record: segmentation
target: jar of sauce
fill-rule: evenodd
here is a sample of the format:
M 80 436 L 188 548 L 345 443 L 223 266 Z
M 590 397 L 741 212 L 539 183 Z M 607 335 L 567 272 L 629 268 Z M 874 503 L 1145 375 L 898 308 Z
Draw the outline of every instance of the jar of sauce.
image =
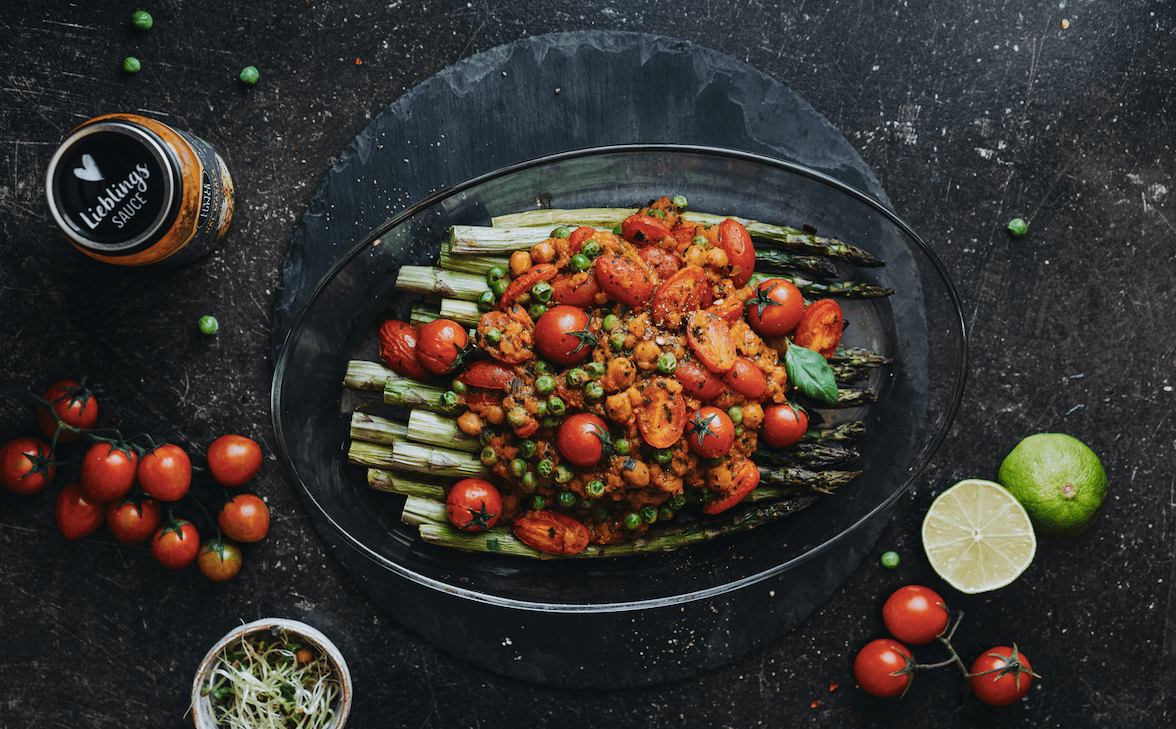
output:
M 49 163 L 46 186 L 51 214 L 72 245 L 91 258 L 119 265 L 137 266 L 160 263 L 179 264 L 190 262 L 210 252 L 226 235 L 234 210 L 234 189 L 231 177 L 221 157 L 203 140 L 149 118 L 132 114 L 111 114 L 91 119 L 72 131 L 57 150 Z

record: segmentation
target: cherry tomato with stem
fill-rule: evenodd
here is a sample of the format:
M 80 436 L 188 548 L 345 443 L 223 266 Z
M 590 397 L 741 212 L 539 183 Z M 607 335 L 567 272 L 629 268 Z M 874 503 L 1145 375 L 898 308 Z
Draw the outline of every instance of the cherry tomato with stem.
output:
M 735 441 L 734 425 L 727 413 L 717 407 L 705 406 L 694 412 L 687 422 L 685 432 L 688 446 L 696 454 L 704 458 L 716 458 L 726 455 Z
M 491 482 L 478 478 L 469 478 L 459 481 L 451 487 L 446 500 L 447 515 L 454 526 L 463 531 L 475 532 L 488 530 L 497 523 L 502 513 L 503 503 L 499 490 Z
M 802 438 L 807 430 L 808 424 L 808 416 L 803 408 L 791 402 L 787 402 L 770 406 L 764 410 L 764 417 L 759 430 L 760 436 L 767 445 L 779 448 L 786 447 L 794 444 Z
M 137 546 L 146 542 L 158 528 L 161 520 L 161 508 L 159 502 L 152 498 L 130 497 L 108 504 L 106 508 L 106 522 L 116 541 L 127 546 Z
M 774 278 L 759 282 L 755 295 L 745 303 L 747 321 L 755 332 L 766 337 L 782 337 L 793 331 L 800 322 L 805 310 L 803 295 L 793 283 L 784 279 Z
M 16 494 L 25 495 L 36 493 L 52 482 L 56 472 L 56 465 L 50 458 L 50 448 L 48 444 L 36 438 L 28 437 L 20 437 L 7 442 L 0 450 L 0 482 L 8 489 Z
M 95 425 L 98 415 L 98 403 L 92 391 L 76 380 L 63 380 L 50 385 L 41 395 L 41 399 L 52 404 L 52 411 L 39 404 L 36 410 L 38 427 L 47 437 L 52 438 L 58 429 L 58 422 L 65 426 L 83 431 L 88 430 Z M 68 443 L 76 441 L 81 434 L 63 427 L 57 435 L 58 442 Z
M 107 503 L 120 499 L 130 492 L 136 481 L 139 454 L 129 445 L 106 442 L 97 442 L 90 447 L 83 458 L 80 475 L 81 487 L 92 500 Z
M 196 559 L 198 569 L 207 578 L 216 582 L 224 582 L 236 576 L 242 567 L 242 554 L 240 548 L 233 544 L 218 537 L 205 543 L 200 550 Z
M 992 706 L 1006 706 L 1015 702 L 1024 697 L 1031 687 L 1033 678 L 1039 676 L 1033 672 L 1027 657 L 1014 646 L 1010 647 L 1006 646 L 999 646 L 986 651 L 973 663 L 969 676 L 970 687 L 980 700 Z
M 418 334 L 416 353 L 419 361 L 426 369 L 434 373 L 443 374 L 456 370 L 463 362 L 469 350 L 469 336 L 465 327 L 449 319 L 436 319 L 422 326 Z
M 911 681 L 914 662 L 908 648 L 901 643 L 891 638 L 881 638 L 868 643 L 856 656 L 853 667 L 855 678 L 861 688 L 874 696 L 885 698 L 895 697 L 905 693 Z
M 182 448 L 173 444 L 164 444 L 153 448 L 140 459 L 137 474 L 138 481 L 144 492 L 156 499 L 166 502 L 173 502 L 183 497 L 188 491 L 192 478 L 192 471 L 190 458 Z
M 150 549 L 156 560 L 169 569 L 178 570 L 188 566 L 196 559 L 201 543 L 198 529 L 188 521 L 169 517 L 168 521 L 157 530 L 150 540 Z
M 602 418 L 590 413 L 580 413 L 567 418 L 561 423 L 557 431 L 555 439 L 556 446 L 562 456 L 576 466 L 587 467 L 597 465 L 604 456 L 612 451 L 611 441 L 608 429 Z
M 253 478 L 259 471 L 263 460 L 261 448 L 258 443 L 247 437 L 235 434 L 228 434 L 219 437 L 210 444 L 206 456 L 210 473 L 217 482 L 223 486 L 230 487 L 240 486 Z
M 596 334 L 591 330 L 589 317 L 583 309 L 568 305 L 556 305 L 541 315 L 535 325 L 534 337 L 536 347 L 542 356 L 559 365 L 566 366 L 580 363 L 590 355 L 598 340 Z
M 59 493 L 55 502 L 55 519 L 60 530 L 67 539 L 74 540 L 89 536 L 101 527 L 105 520 L 106 504 L 95 501 L 86 495 L 79 483 L 72 483 L 65 486 Z
M 270 524 L 270 513 L 268 507 L 260 497 L 252 494 L 237 494 L 225 503 L 218 515 L 218 525 L 225 536 L 235 541 L 246 543 L 257 542 L 267 535 Z
M 920 645 L 928 643 L 944 633 L 948 626 L 950 615 L 947 607 L 940 595 L 929 588 L 919 585 L 908 585 L 898 589 L 887 600 L 883 608 L 883 619 L 887 629 L 897 640 L 909 645 Z

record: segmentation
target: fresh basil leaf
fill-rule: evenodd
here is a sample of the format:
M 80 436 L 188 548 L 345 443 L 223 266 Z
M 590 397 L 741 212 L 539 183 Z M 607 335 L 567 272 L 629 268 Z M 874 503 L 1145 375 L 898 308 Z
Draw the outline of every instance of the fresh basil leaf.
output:
M 788 379 L 798 391 L 807 396 L 829 405 L 835 405 L 838 401 L 838 390 L 834 373 L 831 367 L 822 355 L 812 350 L 792 344 L 789 344 L 785 356 L 785 365 Z

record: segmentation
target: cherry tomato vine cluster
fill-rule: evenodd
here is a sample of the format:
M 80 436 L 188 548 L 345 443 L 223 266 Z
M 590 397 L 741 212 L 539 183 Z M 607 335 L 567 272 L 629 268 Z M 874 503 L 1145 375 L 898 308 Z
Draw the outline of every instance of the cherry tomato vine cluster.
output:
M 91 536 L 105 523 L 118 543 L 129 546 L 148 545 L 156 561 L 176 571 L 196 562 L 200 572 L 213 581 L 229 580 L 241 570 L 242 554 L 239 544 L 257 542 L 268 534 L 271 513 L 263 500 L 252 493 L 230 494 L 227 489 L 239 487 L 254 478 L 263 463 L 260 445 L 245 436 L 230 434 L 217 437 L 206 450 L 207 471 L 225 491 L 215 518 L 216 536 L 204 541 L 191 521 L 175 516 L 175 508 L 183 499 L 186 506 L 193 503 L 211 519 L 210 511 L 190 492 L 194 473 L 205 470 L 192 465 L 190 455 L 177 444 L 157 443 L 147 434 L 127 439 L 116 429 L 94 429 L 98 416 L 98 397 L 84 379 L 56 381 L 36 399 L 36 422 L 45 438 L 25 436 L 14 438 L 0 448 L 0 483 L 15 494 L 30 495 L 45 489 L 56 477 L 60 445 L 83 441 L 89 442 L 81 461 L 79 481 L 63 486 L 55 500 L 55 519 L 62 534 L 70 540 Z
M 906 585 L 892 594 L 883 606 L 883 622 L 893 637 L 873 640 L 860 650 L 853 665 L 855 678 L 862 689 L 873 695 L 886 698 L 905 695 L 917 671 L 956 665 L 968 681 L 972 692 L 984 703 L 995 706 L 1008 706 L 1026 695 L 1034 678 L 1040 678 L 1032 669 L 1026 656 L 1014 646 L 998 646 L 983 652 L 968 670 L 951 644 L 951 640 L 963 616 L 962 611 L 957 611 L 954 617 L 944 601 L 935 591 L 921 585 Z M 907 645 L 922 645 L 938 640 L 947 650 L 950 658 L 935 664 L 918 664 Z

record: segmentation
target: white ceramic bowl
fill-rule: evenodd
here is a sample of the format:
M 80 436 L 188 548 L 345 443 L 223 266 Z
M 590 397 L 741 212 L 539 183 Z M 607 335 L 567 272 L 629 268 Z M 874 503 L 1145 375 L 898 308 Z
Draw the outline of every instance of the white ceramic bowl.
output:
M 300 621 L 278 618 L 265 618 L 242 625 L 222 637 L 208 652 L 201 661 L 192 685 L 192 717 L 196 729 L 220 729 L 214 720 L 209 697 L 200 695 L 216 658 L 226 646 L 252 634 L 270 630 L 275 627 L 283 629 L 304 639 L 329 659 L 337 671 L 341 685 L 341 693 L 338 699 L 335 717 L 321 729 L 342 729 L 346 722 L 351 708 L 353 688 L 351 676 L 344 658 L 337 648 L 322 632 Z

